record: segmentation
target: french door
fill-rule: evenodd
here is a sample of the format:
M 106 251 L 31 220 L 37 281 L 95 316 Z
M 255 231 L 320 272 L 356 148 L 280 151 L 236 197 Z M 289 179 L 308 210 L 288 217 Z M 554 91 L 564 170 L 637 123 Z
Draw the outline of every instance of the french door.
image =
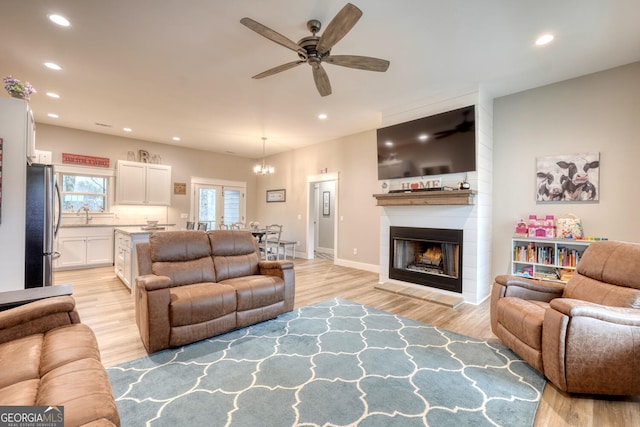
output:
M 201 223 L 207 223 L 207 230 L 216 229 L 220 228 L 220 224 L 232 224 L 236 222 L 245 222 L 245 188 L 237 186 L 230 186 L 201 183 L 194 183 L 193 187 L 192 210 L 196 224 Z

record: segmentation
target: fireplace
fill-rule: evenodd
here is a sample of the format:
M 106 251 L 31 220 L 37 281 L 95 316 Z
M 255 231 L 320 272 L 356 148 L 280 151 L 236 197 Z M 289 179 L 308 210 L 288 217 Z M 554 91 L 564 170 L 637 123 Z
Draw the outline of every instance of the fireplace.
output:
M 390 226 L 390 235 L 389 278 L 455 292 L 462 293 L 462 258 L 463 230 L 426 228 L 402 227 Z

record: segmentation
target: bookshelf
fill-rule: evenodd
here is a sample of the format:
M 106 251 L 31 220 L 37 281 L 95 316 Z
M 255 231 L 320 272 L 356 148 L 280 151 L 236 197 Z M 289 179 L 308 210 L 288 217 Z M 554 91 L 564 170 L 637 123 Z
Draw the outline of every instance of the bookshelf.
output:
M 554 239 L 523 237 L 513 237 L 512 242 L 511 267 L 511 274 L 543 280 L 548 280 L 566 283 L 574 272 L 584 251 L 592 241 L 568 239 Z

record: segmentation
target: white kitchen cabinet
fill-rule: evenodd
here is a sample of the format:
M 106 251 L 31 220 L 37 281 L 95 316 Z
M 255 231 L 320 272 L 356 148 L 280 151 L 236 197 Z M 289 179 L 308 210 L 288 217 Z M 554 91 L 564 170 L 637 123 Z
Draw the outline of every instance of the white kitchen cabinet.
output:
M 119 204 L 165 205 L 170 205 L 171 201 L 171 166 L 119 160 L 117 168 L 116 201 Z
M 131 274 L 131 237 L 127 234 L 116 230 L 115 233 L 114 260 L 114 268 L 116 274 L 127 287 L 131 288 L 132 275 Z
M 138 275 L 138 269 L 136 247 L 137 243 L 143 242 L 147 242 L 149 239 L 150 232 L 141 231 L 141 227 L 121 227 L 115 229 L 114 262 L 114 269 L 118 278 L 134 293 L 135 279 Z
M 67 270 L 111 265 L 113 262 L 113 227 L 74 227 L 72 228 L 61 228 L 58 235 L 56 245 L 56 250 L 60 255 L 54 261 L 54 270 Z

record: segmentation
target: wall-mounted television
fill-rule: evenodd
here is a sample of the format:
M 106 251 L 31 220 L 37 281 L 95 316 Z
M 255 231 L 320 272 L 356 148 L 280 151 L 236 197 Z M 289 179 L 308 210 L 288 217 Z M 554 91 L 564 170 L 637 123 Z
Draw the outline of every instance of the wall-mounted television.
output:
M 377 130 L 378 176 L 379 180 L 416 177 L 476 171 L 475 107 L 471 105 L 466 107 L 382 128 Z

